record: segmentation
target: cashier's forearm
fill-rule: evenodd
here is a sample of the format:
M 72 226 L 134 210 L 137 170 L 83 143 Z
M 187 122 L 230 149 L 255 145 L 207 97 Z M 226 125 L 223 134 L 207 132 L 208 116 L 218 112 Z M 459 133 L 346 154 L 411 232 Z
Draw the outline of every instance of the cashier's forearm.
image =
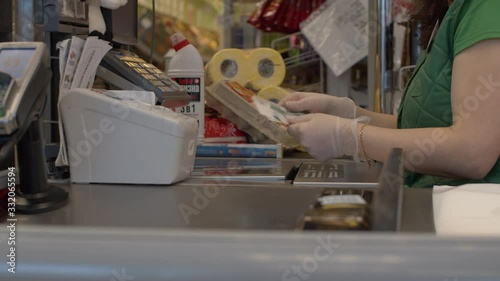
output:
M 392 148 L 402 148 L 404 152 L 405 167 L 409 170 L 419 173 L 446 177 L 480 179 L 485 176 L 485 172 L 489 171 L 493 166 L 495 161 L 495 157 L 489 157 L 486 152 L 481 146 L 480 141 L 476 140 L 472 137 L 467 137 L 462 132 L 454 130 L 452 127 L 444 128 L 402 129 L 390 129 L 370 126 L 364 128 L 362 137 L 365 151 L 366 151 L 368 158 L 382 162 L 384 162 Z M 363 149 L 360 143 L 360 150 Z
M 384 128 L 393 128 L 393 129 L 397 128 L 397 116 L 393 115 L 378 113 L 364 109 L 360 107 L 357 107 L 356 112 L 356 117 L 358 118 L 362 116 L 366 116 L 370 118 L 371 119 L 370 124 L 371 125 Z

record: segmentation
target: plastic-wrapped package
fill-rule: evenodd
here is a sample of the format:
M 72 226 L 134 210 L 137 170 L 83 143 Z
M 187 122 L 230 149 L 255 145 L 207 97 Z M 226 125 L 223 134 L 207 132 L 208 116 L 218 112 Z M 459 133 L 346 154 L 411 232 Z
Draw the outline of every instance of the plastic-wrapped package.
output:
M 261 23 L 263 27 L 267 30 L 272 31 L 275 26 L 274 27 L 275 19 L 277 18 L 280 7 L 282 7 L 282 2 L 286 1 L 284 0 L 271 0 L 266 2 L 268 2 L 268 4 L 266 8 L 263 12 L 260 18 Z
M 216 110 L 225 118 L 235 123 L 239 129 L 251 136 L 254 142 L 263 144 L 278 143 L 282 144 L 284 149 L 292 149 L 298 147 L 299 143 L 287 133 L 288 124 L 286 116 L 295 113 L 290 113 L 277 104 L 265 100 L 260 98 L 251 91 L 234 82 L 221 81 L 212 85 L 207 88 L 207 104 L 212 108 Z
M 238 49 L 228 48 L 230 49 L 224 49 L 216 53 L 211 59 L 206 66 L 206 73 L 208 85 L 220 80 L 228 80 L 235 81 L 241 84 L 246 84 L 248 81 L 251 74 L 247 66 L 247 57 L 243 51 Z
M 252 50 L 224 49 L 215 54 L 211 60 L 207 64 L 206 69 L 207 85 L 215 83 L 222 80 L 239 82 L 239 84 L 253 89 L 257 91 L 268 86 L 280 86 L 284 79 L 286 72 L 286 66 L 281 54 L 274 50 L 269 48 L 258 48 Z
M 299 30 L 300 23 L 307 19 L 312 12 L 317 9 L 325 0 L 264 0 L 259 3 L 253 13 L 247 21 L 250 24 L 261 30 L 271 32 L 278 32 L 290 34 L 300 31 Z
M 287 2 L 289 3 L 288 6 L 289 7 L 287 13 L 287 15 L 284 22 L 282 24 L 285 28 L 287 30 L 291 32 L 293 29 L 293 17 L 294 19 L 296 3 L 299 0 L 288 0 Z
M 252 14 L 247 21 L 250 24 L 254 26 L 259 29 L 263 28 L 262 27 L 261 20 L 261 16 L 269 4 L 269 1 L 267 0 L 263 0 L 262 2 L 258 3 L 256 9 Z
M 293 92 L 292 90 L 279 87 L 275 86 L 269 86 L 260 90 L 256 95 L 260 97 L 275 103 L 280 103 L 278 102 L 289 94 Z
M 287 33 L 282 23 L 284 22 L 286 18 L 289 11 L 288 10 L 288 6 L 286 5 L 280 5 L 279 10 L 278 8 L 277 15 L 273 23 L 273 27 L 275 31 L 283 33 Z M 289 0 L 286 0 L 282 2 L 286 2 Z
M 294 30 L 298 30 L 299 29 L 299 25 L 302 20 L 303 17 L 306 18 L 303 14 L 304 13 L 303 6 L 304 1 L 302 0 L 297 0 L 296 3 L 294 17 L 293 22 L 293 26 L 292 26 Z
M 251 88 L 255 90 L 259 90 L 267 86 L 279 86 L 284 80 L 286 72 L 286 67 L 282 56 L 275 50 L 268 48 L 259 48 L 250 52 L 248 56 L 247 63 L 251 73 L 248 85 Z
M 205 131 L 204 129 L 205 136 L 204 143 L 247 143 L 246 139 L 247 135 L 243 132 L 237 128 L 236 124 L 224 118 L 217 117 L 213 118 L 205 115 Z
M 301 24 L 301 28 L 302 32 L 316 51 L 330 68 L 336 76 L 339 76 L 355 64 L 368 55 L 368 0 L 338 0 L 336 1 L 329 1 L 318 10 L 311 15 L 306 21 Z

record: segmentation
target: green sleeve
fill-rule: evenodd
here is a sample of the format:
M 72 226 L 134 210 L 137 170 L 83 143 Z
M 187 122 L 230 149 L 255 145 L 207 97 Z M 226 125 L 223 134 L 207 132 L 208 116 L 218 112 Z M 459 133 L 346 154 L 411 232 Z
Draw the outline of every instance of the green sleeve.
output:
M 460 14 L 459 22 L 455 33 L 454 42 L 454 56 L 455 56 L 464 50 L 484 40 L 500 38 L 500 0 L 466 0 L 463 8 Z

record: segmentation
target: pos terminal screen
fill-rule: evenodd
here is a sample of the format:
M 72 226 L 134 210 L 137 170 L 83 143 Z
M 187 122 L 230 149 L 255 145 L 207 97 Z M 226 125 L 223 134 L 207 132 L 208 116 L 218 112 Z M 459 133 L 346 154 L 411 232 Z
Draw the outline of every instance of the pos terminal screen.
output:
M 18 79 L 22 78 L 25 70 L 34 53 L 35 49 L 31 48 L 18 49 L 10 48 L 6 48 L 4 49 L 0 49 L 0 71 L 6 73 L 10 74 L 14 79 Z

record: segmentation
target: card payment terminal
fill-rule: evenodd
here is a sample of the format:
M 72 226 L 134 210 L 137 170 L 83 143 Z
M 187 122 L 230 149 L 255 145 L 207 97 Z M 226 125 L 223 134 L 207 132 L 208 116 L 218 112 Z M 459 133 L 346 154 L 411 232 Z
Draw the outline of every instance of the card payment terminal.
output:
M 59 188 L 48 186 L 45 166 L 44 147 L 41 131 L 41 117 L 47 98 L 47 90 L 52 72 L 48 66 L 49 59 L 47 49 L 43 43 L 25 42 L 10 42 L 8 43 L 0 43 L 0 162 L 7 158 L 13 151 L 15 146 L 18 166 L 16 172 L 19 176 L 19 187 L 16 191 L 16 208 L 17 212 L 36 213 L 55 209 L 65 204 L 68 198 L 68 194 Z
M 47 58 L 44 52 L 44 48 L 37 47 L 35 43 L 2 43 L 0 46 L 0 135 L 11 135 L 27 122 L 29 115 L 35 108 L 38 99 L 40 99 L 40 90 L 46 83 L 50 77 L 50 71 L 46 68 L 42 70 L 40 66 L 43 60 Z
M 101 62 L 97 75 L 107 81 L 107 82 L 125 90 L 135 89 L 132 87 L 125 86 L 129 82 L 138 87 L 144 90 L 154 92 L 161 104 L 166 107 L 173 108 L 187 105 L 192 99 L 183 88 L 170 78 L 162 71 L 151 64 L 146 62 L 134 53 L 123 50 L 112 49 L 108 52 Z

